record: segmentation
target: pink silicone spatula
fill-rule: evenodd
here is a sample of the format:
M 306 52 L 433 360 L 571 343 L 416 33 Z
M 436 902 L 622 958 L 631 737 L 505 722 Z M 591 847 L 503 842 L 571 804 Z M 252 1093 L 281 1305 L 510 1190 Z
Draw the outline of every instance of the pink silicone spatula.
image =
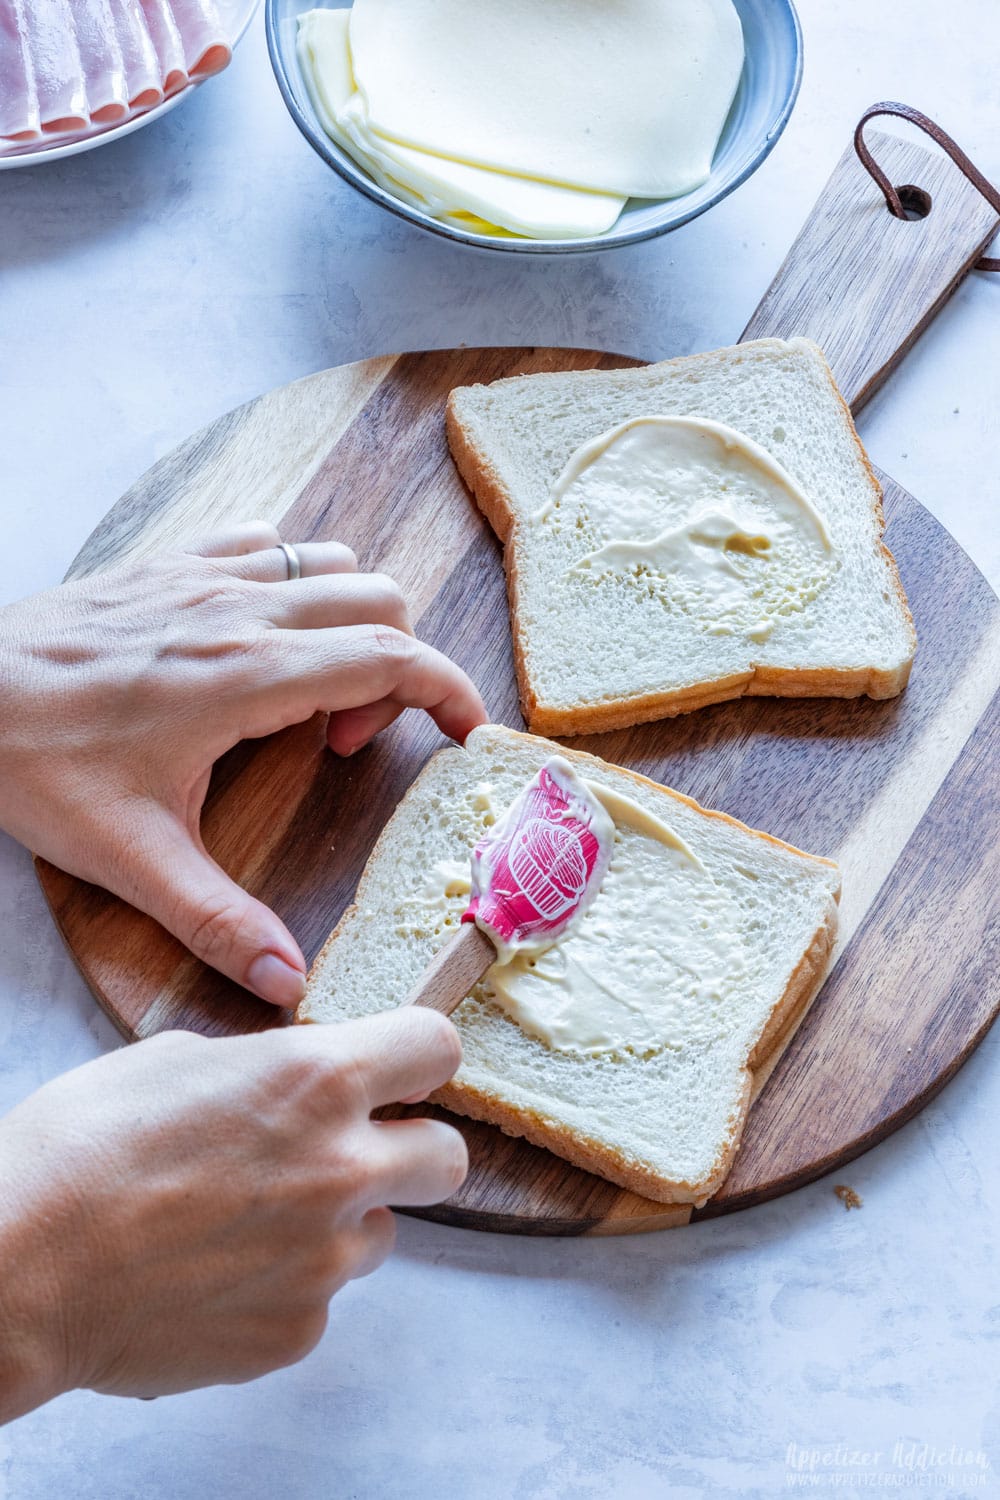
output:
M 471 857 L 471 897 L 457 933 L 434 958 L 404 1003 L 433 1008 L 448 1016 L 494 963 L 509 961 L 518 951 L 542 951 L 564 933 L 597 895 L 611 859 L 615 827 L 609 814 L 564 758 L 552 756 L 497 823 L 476 846 Z

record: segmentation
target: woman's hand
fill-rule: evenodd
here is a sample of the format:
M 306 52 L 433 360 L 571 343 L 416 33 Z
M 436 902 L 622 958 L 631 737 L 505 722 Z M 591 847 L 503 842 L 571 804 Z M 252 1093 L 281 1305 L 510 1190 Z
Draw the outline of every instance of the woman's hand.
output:
M 254 522 L 192 547 L 102 573 L 0 609 L 0 827 L 64 870 L 107 888 L 152 916 L 204 960 L 274 1004 L 294 1006 L 303 994 L 305 964 L 299 947 L 277 916 L 231 881 L 206 852 L 198 829 L 212 764 L 239 740 L 266 735 L 328 710 L 328 741 L 336 753 L 351 754 L 410 705 L 427 710 L 444 733 L 460 741 L 486 717 L 479 694 L 461 668 L 413 637 L 403 596 L 389 577 L 359 574 L 353 553 L 334 542 L 299 546 L 303 578 L 291 582 L 274 527 Z
M 209 1384 L 245 1381 L 306 1356 L 325 1330 L 328 1300 L 347 1280 L 365 1275 L 382 1262 L 394 1242 L 393 1218 L 385 1205 L 427 1205 L 449 1196 L 468 1169 L 465 1145 L 457 1130 L 435 1120 L 371 1121 L 374 1106 L 431 1091 L 449 1079 L 460 1061 L 460 1042 L 452 1024 L 431 1010 L 404 1008 L 342 1025 L 283 1028 L 245 1037 L 210 1040 L 181 1032 L 167 1033 L 87 1064 L 47 1084 L 0 1122 L 0 1423 L 78 1385 L 113 1394 L 150 1396 Z

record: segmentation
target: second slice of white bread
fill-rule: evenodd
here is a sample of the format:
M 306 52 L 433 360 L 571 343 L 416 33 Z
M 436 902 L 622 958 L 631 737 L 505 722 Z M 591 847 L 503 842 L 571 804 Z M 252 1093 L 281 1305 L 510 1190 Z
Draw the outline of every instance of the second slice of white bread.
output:
M 539 373 L 453 390 L 447 408 L 447 437 L 459 471 L 503 544 L 521 703 L 528 725 L 535 732 L 574 735 L 627 726 L 744 695 L 892 697 L 904 689 L 917 642 L 894 558 L 884 545 L 881 491 L 824 357 L 810 340 L 763 340 L 629 370 Z M 595 584 L 571 572 L 581 553 L 601 540 L 537 521 L 552 484 L 578 446 L 630 419 L 650 415 L 701 416 L 737 429 L 763 447 L 793 476 L 825 520 L 839 565 L 810 605 L 783 617 L 766 642 L 721 635 L 670 594 L 606 575 Z
M 473 730 L 464 748 L 447 748 L 432 758 L 388 822 L 367 864 L 352 905 L 313 964 L 297 1021 L 330 1023 L 400 1005 L 436 950 L 455 930 L 466 901 L 458 895 L 445 911 L 422 917 L 419 895 L 439 861 L 465 861 L 486 827 L 484 783 L 501 813 L 553 752 L 565 755 L 586 779 L 627 796 L 670 827 L 698 858 L 718 890 L 745 961 L 723 988 L 715 1030 L 670 1035 L 660 1051 L 591 1056 L 558 1051 L 529 1035 L 499 1007 L 484 980 L 453 1015 L 463 1043 L 463 1062 L 453 1081 L 432 1097 L 450 1109 L 499 1126 L 637 1193 L 662 1201 L 703 1203 L 722 1184 L 737 1149 L 757 1076 L 767 1070 L 796 1027 L 822 981 L 836 929 L 839 871 L 834 863 L 802 852 L 620 767 L 496 725 Z

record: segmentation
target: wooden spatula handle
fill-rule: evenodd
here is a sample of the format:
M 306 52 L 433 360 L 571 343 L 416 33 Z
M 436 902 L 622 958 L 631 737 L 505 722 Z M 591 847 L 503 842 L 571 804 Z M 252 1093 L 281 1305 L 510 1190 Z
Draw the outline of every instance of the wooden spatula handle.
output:
M 447 944 L 437 953 L 404 1003 L 436 1009 L 445 1015 L 450 1015 L 495 961 L 498 954 L 493 944 L 471 921 L 463 924 Z
M 925 195 L 926 217 L 917 221 L 895 218 L 887 208 L 879 187 L 859 162 L 852 145 L 845 151 L 785 260 L 740 338 L 808 336 L 822 348 L 845 398 L 856 413 L 898 363 L 990 241 L 1000 222 L 995 211 L 951 160 L 898 137 L 870 129 L 865 138 L 874 155 L 896 186 L 911 185 Z

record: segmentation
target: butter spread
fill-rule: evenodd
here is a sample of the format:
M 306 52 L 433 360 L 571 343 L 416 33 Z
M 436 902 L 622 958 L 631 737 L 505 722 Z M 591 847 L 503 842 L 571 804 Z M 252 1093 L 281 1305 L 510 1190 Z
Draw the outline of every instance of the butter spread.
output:
M 652 840 L 677 851 L 694 866 L 703 871 L 701 863 L 683 840 L 676 835 L 671 828 L 646 809 L 623 794 L 586 779 L 584 784 L 592 795 L 602 804 L 618 828 L 628 827 Z
M 561 0 L 541 5 L 535 0 L 356 0 L 352 10 L 313 10 L 299 17 L 298 54 L 304 81 L 324 130 L 386 190 L 425 212 L 481 233 L 512 233 L 541 239 L 599 236 L 615 222 L 628 197 L 667 198 L 690 192 L 705 180 L 744 65 L 742 26 L 730 0 Z
M 471 802 L 474 811 L 485 814 L 488 823 L 492 824 L 496 818 L 496 811 L 493 800 L 493 786 L 489 783 L 477 783 L 473 788 L 471 794 Z
M 538 957 L 519 957 L 511 965 L 489 971 L 486 982 L 497 1000 L 522 1029 L 557 1050 L 590 1055 L 629 1052 L 643 1054 L 712 1040 L 724 1031 L 726 991 L 743 970 L 743 956 L 731 900 L 706 871 L 675 850 L 626 827 L 620 830 L 616 851 L 598 897 L 573 931 Z
M 521 952 L 488 970 L 482 987 L 523 1030 L 554 1049 L 582 1056 L 629 1052 L 641 1054 L 711 1040 L 725 1029 L 725 993 L 745 965 L 732 898 L 670 827 L 629 798 L 588 779 L 586 785 L 608 810 L 616 826 L 615 852 L 596 898 L 572 929 L 543 952 Z M 433 867 L 420 887 L 399 905 L 400 930 L 422 935 L 458 924 L 471 887 L 468 863 L 442 861 Z M 482 806 L 484 793 L 477 787 L 472 798 Z
M 599 542 L 581 554 L 569 572 L 582 578 L 614 574 L 661 582 L 673 603 L 698 612 L 708 633 L 729 634 L 741 631 L 751 640 L 767 639 L 779 615 L 802 607 L 823 585 L 837 562 L 826 522 L 796 481 L 766 450 L 738 430 L 704 417 L 650 416 L 630 420 L 579 447 L 560 473 L 535 520 L 561 526 L 575 525 L 582 538 Z

